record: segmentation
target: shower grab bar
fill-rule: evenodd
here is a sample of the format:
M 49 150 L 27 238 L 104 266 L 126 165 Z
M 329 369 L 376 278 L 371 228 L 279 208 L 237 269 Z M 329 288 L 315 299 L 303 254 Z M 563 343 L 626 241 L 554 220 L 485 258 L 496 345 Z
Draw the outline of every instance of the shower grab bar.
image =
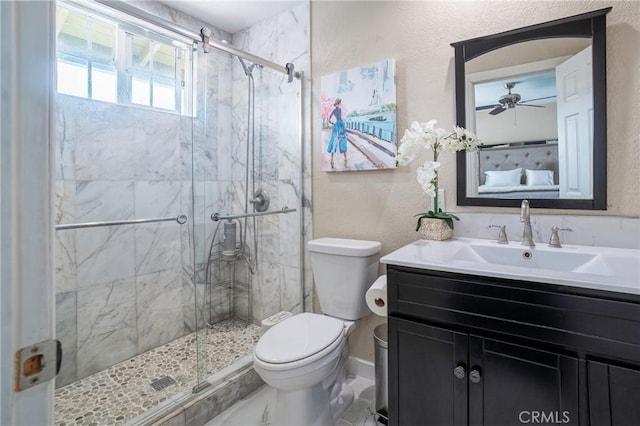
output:
M 229 220 L 242 218 L 262 216 L 272 215 L 279 214 L 285 214 L 294 212 L 298 209 L 290 209 L 285 206 L 280 210 L 276 210 L 264 212 L 260 212 L 250 213 L 235 215 L 229 215 L 223 216 L 219 213 L 213 213 L 211 216 L 211 220 L 215 222 L 222 220 Z
M 180 215 L 173 217 L 155 218 L 112 221 L 104 221 L 68 224 L 56 225 L 56 230 L 62 230 L 86 228 L 122 225 L 151 223 L 156 222 L 167 222 L 174 221 L 181 225 L 185 224 L 188 220 L 188 216 L 181 213 Z

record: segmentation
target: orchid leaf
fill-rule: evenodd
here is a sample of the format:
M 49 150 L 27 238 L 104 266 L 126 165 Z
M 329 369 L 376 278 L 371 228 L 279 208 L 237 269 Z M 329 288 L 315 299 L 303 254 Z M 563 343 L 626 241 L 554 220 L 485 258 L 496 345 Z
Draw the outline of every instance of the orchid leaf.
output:
M 454 228 L 453 220 L 450 218 L 445 218 L 443 219 L 451 229 L 455 229 Z
M 452 214 L 444 212 L 440 209 L 438 213 L 434 213 L 433 211 L 429 211 L 424 213 L 420 213 L 413 216 L 418 218 L 416 225 L 416 233 L 420 228 L 422 223 L 422 219 L 439 219 L 444 220 L 451 229 L 454 229 L 454 219 L 459 221 L 460 219 L 456 216 Z

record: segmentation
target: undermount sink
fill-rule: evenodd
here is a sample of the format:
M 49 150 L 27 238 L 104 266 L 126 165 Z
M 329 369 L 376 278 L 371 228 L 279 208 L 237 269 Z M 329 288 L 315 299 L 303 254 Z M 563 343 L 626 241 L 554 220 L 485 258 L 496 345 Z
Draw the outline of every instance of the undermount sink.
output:
M 533 247 L 524 246 L 517 242 L 511 242 L 506 245 L 498 244 L 492 240 L 468 238 L 456 238 L 446 241 L 418 240 L 383 257 L 380 262 L 416 268 L 531 281 L 591 288 L 640 294 L 640 250 L 572 245 L 565 245 L 561 248 L 553 248 L 541 243 Z

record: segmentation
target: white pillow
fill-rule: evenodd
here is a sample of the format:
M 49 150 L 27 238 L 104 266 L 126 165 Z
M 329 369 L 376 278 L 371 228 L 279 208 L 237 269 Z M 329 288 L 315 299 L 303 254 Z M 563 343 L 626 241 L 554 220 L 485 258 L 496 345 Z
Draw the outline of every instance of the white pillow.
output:
M 521 184 L 522 168 L 512 169 L 514 170 L 500 171 L 485 171 L 485 185 L 490 187 L 513 186 L 517 186 Z
M 525 169 L 526 179 L 526 186 L 541 186 L 554 185 L 554 171 L 550 170 L 533 170 Z

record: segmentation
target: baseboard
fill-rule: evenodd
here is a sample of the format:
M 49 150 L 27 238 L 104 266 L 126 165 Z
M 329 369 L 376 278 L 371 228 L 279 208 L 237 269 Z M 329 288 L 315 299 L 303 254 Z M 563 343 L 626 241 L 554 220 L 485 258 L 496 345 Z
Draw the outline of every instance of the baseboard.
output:
M 349 376 L 357 376 L 374 382 L 375 376 L 375 370 L 374 363 L 361 359 L 356 357 L 350 356 L 347 362 L 347 372 Z

